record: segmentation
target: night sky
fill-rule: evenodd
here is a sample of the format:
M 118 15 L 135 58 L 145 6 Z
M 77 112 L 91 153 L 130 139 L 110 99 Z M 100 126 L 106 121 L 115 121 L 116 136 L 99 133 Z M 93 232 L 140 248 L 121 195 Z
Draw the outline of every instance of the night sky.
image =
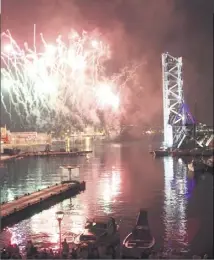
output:
M 133 89 L 132 105 L 127 112 L 127 116 L 129 123 L 139 122 L 146 125 L 159 126 L 163 125 L 162 110 L 162 88 L 161 65 L 161 53 L 167 51 L 174 56 L 183 56 L 184 86 L 185 98 L 192 112 L 196 116 L 198 121 L 212 125 L 213 121 L 213 22 L 214 0 L 114 0 L 2 0 L 1 15 L 1 28 L 2 32 L 9 29 L 16 40 L 21 44 L 25 41 L 32 43 L 33 35 L 33 24 L 37 24 L 37 33 L 43 32 L 45 38 L 51 41 L 56 38 L 58 34 L 67 34 L 73 28 L 79 31 L 98 29 L 109 42 L 114 54 L 114 60 L 110 65 L 110 70 L 115 71 L 124 66 L 131 60 L 145 63 L 141 70 L 141 83 L 144 90 L 139 94 L 139 90 Z M 8 117 L 2 109 L 1 114 L 2 124 L 8 123 Z M 14 130 L 18 130 L 18 125 L 11 124 Z M 195 110 L 195 101 L 197 105 Z

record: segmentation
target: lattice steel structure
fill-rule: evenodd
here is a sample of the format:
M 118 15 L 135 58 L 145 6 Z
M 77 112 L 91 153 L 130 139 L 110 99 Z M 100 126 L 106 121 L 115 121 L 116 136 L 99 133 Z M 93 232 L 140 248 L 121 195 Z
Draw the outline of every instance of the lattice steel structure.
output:
M 185 138 L 186 123 L 185 110 L 183 105 L 184 103 L 183 87 L 182 72 L 182 57 L 174 57 L 167 53 L 162 53 L 162 69 L 163 91 L 164 127 L 164 145 L 169 148 L 172 147 L 179 147 Z
M 162 70 L 163 92 L 164 135 L 164 146 L 168 148 L 179 148 L 182 144 L 186 143 L 186 144 L 192 140 L 194 140 L 195 145 L 202 147 L 208 146 L 214 137 L 213 133 L 209 133 L 205 132 L 202 135 L 198 130 L 197 132 L 196 123 L 184 101 L 183 87 L 182 70 L 182 57 L 174 57 L 168 53 L 162 53 Z

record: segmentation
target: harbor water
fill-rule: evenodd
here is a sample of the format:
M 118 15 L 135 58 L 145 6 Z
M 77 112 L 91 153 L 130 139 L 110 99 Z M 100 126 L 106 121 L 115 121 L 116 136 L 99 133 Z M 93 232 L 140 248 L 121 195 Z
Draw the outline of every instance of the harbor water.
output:
M 73 178 L 86 181 L 86 191 L 73 198 L 67 199 L 49 209 L 44 211 L 3 230 L 0 235 L 1 248 L 6 243 L 16 243 L 21 247 L 26 245 L 27 240 L 31 239 L 38 247 L 56 247 L 59 239 L 58 223 L 55 216 L 55 212 L 61 209 L 64 213 L 62 224 L 62 237 L 71 242 L 74 235 L 82 231 L 87 218 L 106 215 L 115 217 L 120 224 L 121 241 L 131 231 L 140 208 L 147 208 L 150 226 L 158 248 L 166 248 L 190 251 L 191 254 L 212 253 L 213 247 L 213 175 L 208 173 L 195 175 L 189 172 L 185 163 L 182 159 L 175 159 L 168 157 L 154 159 L 148 151 L 151 140 L 147 139 L 140 142 L 130 142 L 119 144 L 100 142 L 92 145 L 93 152 L 88 158 L 84 156 L 76 158 L 61 157 L 39 158 L 25 158 L 2 163 L 0 170 L 1 201 L 13 200 L 16 196 L 20 196 L 59 182 L 67 178 L 67 171 L 60 166 L 67 165 L 79 165 L 79 169 Z

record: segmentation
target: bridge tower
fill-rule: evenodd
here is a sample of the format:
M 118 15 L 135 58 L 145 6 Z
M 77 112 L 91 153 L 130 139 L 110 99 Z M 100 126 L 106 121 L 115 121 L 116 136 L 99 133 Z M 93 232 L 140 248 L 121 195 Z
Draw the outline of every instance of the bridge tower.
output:
M 164 130 L 164 146 L 169 148 L 174 147 L 179 147 L 182 143 L 186 136 L 185 134 L 186 130 L 186 120 L 184 102 L 183 86 L 182 71 L 182 57 L 174 57 L 167 53 L 162 53 L 162 72 L 163 94 Z

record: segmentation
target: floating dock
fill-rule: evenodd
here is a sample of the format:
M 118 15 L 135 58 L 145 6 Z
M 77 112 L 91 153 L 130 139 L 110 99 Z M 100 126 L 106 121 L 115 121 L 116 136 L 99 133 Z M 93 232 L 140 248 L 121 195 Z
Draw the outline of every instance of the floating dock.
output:
M 45 188 L 46 189 L 39 190 L 30 194 L 26 194 L 23 196 L 18 198 L 18 197 L 14 200 L 10 202 L 2 203 L 0 212 L 1 216 L 1 228 L 12 225 L 37 213 L 45 209 L 47 209 L 59 202 L 65 199 L 75 195 L 85 190 L 85 182 L 69 181 L 65 181 L 60 184 L 56 184 L 56 185 Z
M 92 153 L 92 151 L 84 151 L 68 152 L 52 151 L 48 152 L 30 152 L 22 153 L 17 157 L 23 157 L 34 156 L 41 157 L 58 156 L 83 156 L 87 154 Z
M 46 152 L 28 152 L 20 153 L 16 155 L 6 156 L 3 155 L 2 158 L 0 157 L 1 160 L 4 161 L 12 159 L 20 159 L 26 157 L 46 157 L 63 156 L 73 157 L 76 156 L 84 156 L 90 153 L 92 153 L 91 149 L 90 151 L 85 151 L 67 152 L 54 151 Z

